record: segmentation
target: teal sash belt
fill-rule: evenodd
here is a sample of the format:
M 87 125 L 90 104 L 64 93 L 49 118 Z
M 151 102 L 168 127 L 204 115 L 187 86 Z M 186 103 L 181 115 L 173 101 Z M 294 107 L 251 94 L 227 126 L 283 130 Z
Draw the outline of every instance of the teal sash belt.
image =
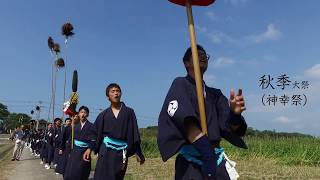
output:
M 88 148 L 89 146 L 89 144 L 85 142 L 78 140 L 77 141 L 75 138 L 74 143 L 77 147 L 84 148 Z
M 179 154 L 181 154 L 187 161 L 195 163 L 201 166 L 203 164 L 201 160 L 198 158 L 201 156 L 199 152 L 193 147 L 195 146 L 189 145 L 185 145 L 180 149 Z M 218 155 L 217 164 L 218 166 L 223 161 L 224 157 L 223 152 L 224 152 L 224 148 L 220 148 L 222 147 L 218 148 L 215 148 L 214 150 L 216 155 Z
M 110 148 L 116 150 L 122 150 L 126 149 L 128 145 L 127 144 L 126 142 L 106 136 L 103 141 L 107 148 Z

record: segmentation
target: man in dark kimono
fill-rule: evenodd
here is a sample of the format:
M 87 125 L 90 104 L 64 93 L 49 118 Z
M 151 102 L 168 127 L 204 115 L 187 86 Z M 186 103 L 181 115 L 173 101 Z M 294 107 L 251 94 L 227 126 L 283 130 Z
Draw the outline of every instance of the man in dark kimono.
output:
M 40 164 L 43 164 L 46 163 L 48 156 L 48 144 L 47 146 L 49 137 L 48 135 L 49 133 L 49 129 L 53 128 L 52 127 L 52 125 L 50 122 L 47 126 L 47 129 L 42 132 L 41 137 L 42 140 L 40 141 L 43 142 L 39 145 L 41 145 L 41 154 L 40 156 L 41 160 Z M 46 164 L 45 164 L 45 168 L 47 167 Z
M 34 131 L 36 132 L 35 137 L 35 146 L 34 144 L 35 148 L 35 153 L 38 158 L 40 155 L 41 143 L 43 142 L 41 142 L 43 138 L 41 140 L 41 130 L 36 131 L 38 130 Z
M 55 168 L 56 168 L 59 160 L 61 156 L 59 153 L 59 149 L 61 142 L 62 123 L 62 120 L 60 118 L 56 118 L 54 130 L 54 156 L 53 163 Z
M 227 98 L 222 94 L 221 90 L 209 87 L 203 81 L 203 91 L 205 103 L 205 108 L 208 131 L 208 135 L 202 134 L 200 126 L 200 122 L 196 90 L 194 70 L 192 60 L 191 47 L 185 53 L 183 60 L 187 73 L 187 77 L 178 77 L 173 81 L 165 100 L 159 116 L 158 128 L 159 128 L 157 140 L 160 151 L 163 161 L 166 161 L 177 153 L 175 168 L 175 179 L 179 180 L 184 179 L 188 180 L 191 179 L 199 180 L 204 179 L 230 179 L 231 175 L 235 176 L 234 168 L 227 172 L 226 167 L 233 164 L 226 157 L 222 147 L 220 147 L 221 138 L 225 139 L 233 145 L 243 148 L 248 148 L 242 139 L 245 134 L 247 128 L 247 124 L 241 114 L 245 109 L 244 98 L 240 89 L 236 96 L 234 90 L 231 90 L 229 104 Z M 202 78 L 207 68 L 209 57 L 204 49 L 198 44 L 199 62 Z
M 64 176 L 64 180 L 87 180 L 89 177 L 91 169 L 91 160 L 90 155 L 96 144 L 96 130 L 94 125 L 86 119 L 89 115 L 89 109 L 85 106 L 81 106 L 79 109 L 78 115 L 74 116 L 76 122 L 79 118 L 79 121 L 74 126 L 74 143 L 73 148 L 70 153 L 67 163 Z
M 32 150 L 32 153 L 35 157 L 37 155 L 36 152 L 36 141 L 38 137 L 37 138 L 38 134 L 37 130 L 33 130 L 30 137 L 30 142 L 31 146 L 30 146 Z
M 51 167 L 51 163 L 53 162 L 54 156 L 54 145 L 55 131 L 54 126 L 50 125 L 50 127 L 48 127 L 48 131 L 46 135 L 46 139 L 47 141 L 46 145 L 47 151 L 47 157 L 45 163 L 46 161 L 45 168 L 46 169 L 50 169 Z M 54 118 L 54 124 L 57 121 L 61 120 L 60 118 L 56 118 L 55 120 Z
M 42 160 L 42 155 L 43 157 L 42 151 L 42 147 L 44 143 L 44 130 L 42 129 L 41 128 L 38 132 L 38 139 L 36 141 L 36 147 L 38 155 L 40 158 Z M 41 161 L 42 163 L 42 165 L 44 161 Z
M 54 172 L 64 175 L 65 170 L 67 162 L 67 157 L 68 159 L 71 149 L 71 135 L 72 131 L 71 126 L 71 120 L 70 118 L 66 118 L 65 121 L 65 127 L 63 127 L 61 134 L 61 142 L 59 148 L 60 160 L 59 158 L 58 164 Z
M 96 166 L 94 180 L 119 180 L 123 179 L 126 171 L 128 158 L 133 155 L 136 154 L 137 161 L 143 164 L 145 160 L 140 147 L 140 137 L 136 118 L 134 110 L 124 104 L 121 100 L 121 89 L 118 84 L 112 83 L 106 89 L 106 95 L 111 104 L 111 106 L 99 114 L 94 124 L 98 132 L 97 142 L 98 158 Z

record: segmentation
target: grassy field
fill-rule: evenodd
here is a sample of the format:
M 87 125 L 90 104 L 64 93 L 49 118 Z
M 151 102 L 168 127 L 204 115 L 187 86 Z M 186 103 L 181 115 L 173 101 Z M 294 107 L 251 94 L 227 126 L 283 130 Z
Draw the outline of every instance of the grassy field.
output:
M 311 179 L 320 180 L 320 167 L 315 166 L 297 165 L 290 166 L 286 165 L 280 165 L 275 161 L 271 159 L 267 159 L 261 158 L 256 157 L 255 159 L 245 160 L 232 158 L 238 163 L 236 167 L 241 179 L 245 180 L 250 179 L 300 179 L 307 180 Z M 125 179 L 130 180 L 154 180 L 152 179 L 161 180 L 170 180 L 174 179 L 174 159 L 170 159 L 169 161 L 165 163 L 159 158 L 147 158 L 145 164 L 141 166 L 136 162 L 134 158 L 129 159 L 129 165 L 127 171 Z
M 10 157 L 11 159 L 14 144 L 10 141 L 8 140 L 9 136 L 10 135 L 4 134 L 0 134 L 0 170 L 0 179 L 5 179 L 6 175 L 11 171 L 12 167 L 13 166 L 8 164 L 10 164 Z
M 2 158 L 6 156 L 9 151 L 13 148 L 13 144 L 0 144 L 0 160 L 1 162 Z
M 13 149 L 14 144 L 10 141 L 8 140 L 9 136 L 10 135 L 4 134 L 0 134 L 0 164 L 2 161 L 3 163 L 6 157 L 7 157 L 9 152 Z
M 260 137 L 254 136 L 246 136 L 244 141 L 248 144 L 248 149 L 244 149 L 236 148 L 226 141 L 222 141 L 222 146 L 230 157 L 243 160 L 255 158 L 265 159 L 269 159 L 274 160 L 277 164 L 282 165 L 301 165 L 316 166 L 320 166 L 320 138 L 317 138 L 309 136 L 303 136 L 281 137 L 283 136 L 276 137 L 264 136 Z M 144 153 L 146 157 L 151 158 L 156 158 L 160 157 L 160 156 L 156 141 L 156 131 L 152 129 L 141 129 L 142 148 Z
M 281 137 L 277 138 L 265 137 L 246 137 L 246 141 L 249 148 L 245 150 L 232 147 L 229 143 L 223 142 L 222 144 L 228 154 L 233 158 L 250 159 L 260 158 L 261 159 L 269 159 L 275 161 L 276 164 L 282 165 L 286 165 L 290 166 L 295 165 L 320 166 L 320 139 L 316 138 L 292 137 L 291 138 L 287 137 L 285 138 Z
M 240 149 L 234 147 L 226 141 L 222 141 L 222 145 L 229 157 L 237 162 L 237 169 L 240 175 L 240 179 L 320 179 L 320 139 L 309 136 L 247 136 L 245 139 L 249 149 Z M 126 176 L 126 179 L 173 179 L 174 175 L 174 157 L 165 163 L 161 160 L 156 141 L 156 133 L 155 129 L 141 129 L 142 148 L 144 153 L 147 158 L 145 164 L 141 166 L 132 158 L 129 160 L 129 164 Z
M 294 136 L 290 137 L 276 136 L 247 136 L 245 139 L 249 149 L 240 149 L 234 147 L 226 141 L 222 141 L 222 145 L 224 148 L 230 159 L 237 161 L 237 169 L 241 179 L 320 179 L 320 139 L 308 136 Z M 133 157 L 129 159 L 129 163 L 125 179 L 130 180 L 151 180 L 155 179 L 157 180 L 174 179 L 174 163 L 175 159 L 173 158 L 166 162 L 161 160 L 156 141 L 156 131 L 153 129 L 141 129 L 142 149 L 146 157 L 146 161 L 144 165 L 140 166 Z

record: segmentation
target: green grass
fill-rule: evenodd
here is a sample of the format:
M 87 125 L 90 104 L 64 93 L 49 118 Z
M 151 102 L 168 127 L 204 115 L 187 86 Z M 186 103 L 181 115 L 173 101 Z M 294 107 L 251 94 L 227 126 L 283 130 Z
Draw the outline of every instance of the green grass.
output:
M 0 138 L 6 138 L 4 139 L 0 139 L 0 161 L 4 161 L 4 158 L 8 156 L 9 152 L 13 149 L 14 145 L 15 144 L 7 139 L 8 137 L 9 139 L 9 135 L 7 134 L 0 134 Z
M 250 135 L 245 137 L 245 141 L 248 145 L 248 149 L 240 149 L 223 140 L 221 144 L 224 148 L 230 159 L 237 161 L 237 169 L 240 175 L 240 179 L 313 179 L 320 179 L 320 138 L 309 136 L 297 135 L 299 136 L 285 134 L 284 136 L 279 136 L 276 134 L 266 135 L 262 134 L 251 136 Z M 170 179 L 174 179 L 174 165 L 175 159 L 174 157 L 165 162 L 161 160 L 156 140 L 156 134 L 157 132 L 155 128 L 145 128 L 140 130 L 142 150 L 146 158 L 145 164 L 141 166 L 137 163 L 134 157 L 130 158 L 125 178 L 127 180 L 138 179 L 157 179 L 161 180 Z M 92 164 L 95 165 L 95 161 L 93 160 Z
M 245 140 L 248 146 L 247 150 L 236 148 L 223 140 L 222 146 L 226 149 L 227 154 L 234 158 L 251 159 L 257 157 L 268 159 L 272 159 L 276 161 L 276 163 L 286 165 L 301 165 L 316 166 L 320 166 L 320 139 L 311 137 L 280 137 L 276 138 L 266 137 L 246 137 Z
M 231 158 L 248 160 L 258 158 L 256 157 L 275 160 L 275 162 L 281 165 L 299 165 L 316 166 L 320 166 L 320 139 L 310 136 L 297 136 L 288 137 L 276 136 L 246 136 L 245 140 L 248 146 L 248 149 L 243 149 L 237 148 L 225 141 L 222 141 L 222 147 L 224 147 L 226 152 Z M 141 144 L 143 152 L 147 158 L 159 158 L 160 156 L 156 140 L 156 130 L 151 128 L 141 129 L 141 136 L 142 144 Z
M 313 179 L 320 179 L 320 139 L 309 136 L 277 136 L 261 135 L 257 136 L 249 136 L 245 137 L 245 141 L 248 145 L 248 149 L 240 149 L 223 140 L 221 144 L 224 148 L 230 159 L 237 161 L 237 169 L 240 175 L 240 179 Z M 146 162 L 142 167 L 136 163 L 134 158 L 130 158 L 125 180 L 137 179 L 174 179 L 174 157 L 168 160 L 168 162 L 162 162 L 156 141 L 156 129 L 147 128 L 145 129 L 141 129 L 142 150 L 146 157 Z
M 6 157 L 9 156 L 9 155 L 12 150 L 14 146 L 13 144 L 1 144 L 0 147 L 0 162 L 5 160 Z
M 160 157 L 160 154 L 157 143 L 157 138 L 156 133 L 157 135 L 157 131 L 155 128 L 149 127 L 147 128 L 140 129 L 141 143 L 141 147 L 143 152 L 145 156 L 145 157 L 150 158 L 156 158 Z

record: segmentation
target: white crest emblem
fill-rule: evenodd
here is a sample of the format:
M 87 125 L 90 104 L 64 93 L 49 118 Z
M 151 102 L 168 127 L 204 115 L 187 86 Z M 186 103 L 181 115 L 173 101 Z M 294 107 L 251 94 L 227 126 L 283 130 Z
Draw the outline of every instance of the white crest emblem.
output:
M 177 110 L 178 108 L 178 104 L 177 100 L 174 100 L 169 103 L 167 113 L 168 111 L 169 116 L 173 117 L 173 116 Z

